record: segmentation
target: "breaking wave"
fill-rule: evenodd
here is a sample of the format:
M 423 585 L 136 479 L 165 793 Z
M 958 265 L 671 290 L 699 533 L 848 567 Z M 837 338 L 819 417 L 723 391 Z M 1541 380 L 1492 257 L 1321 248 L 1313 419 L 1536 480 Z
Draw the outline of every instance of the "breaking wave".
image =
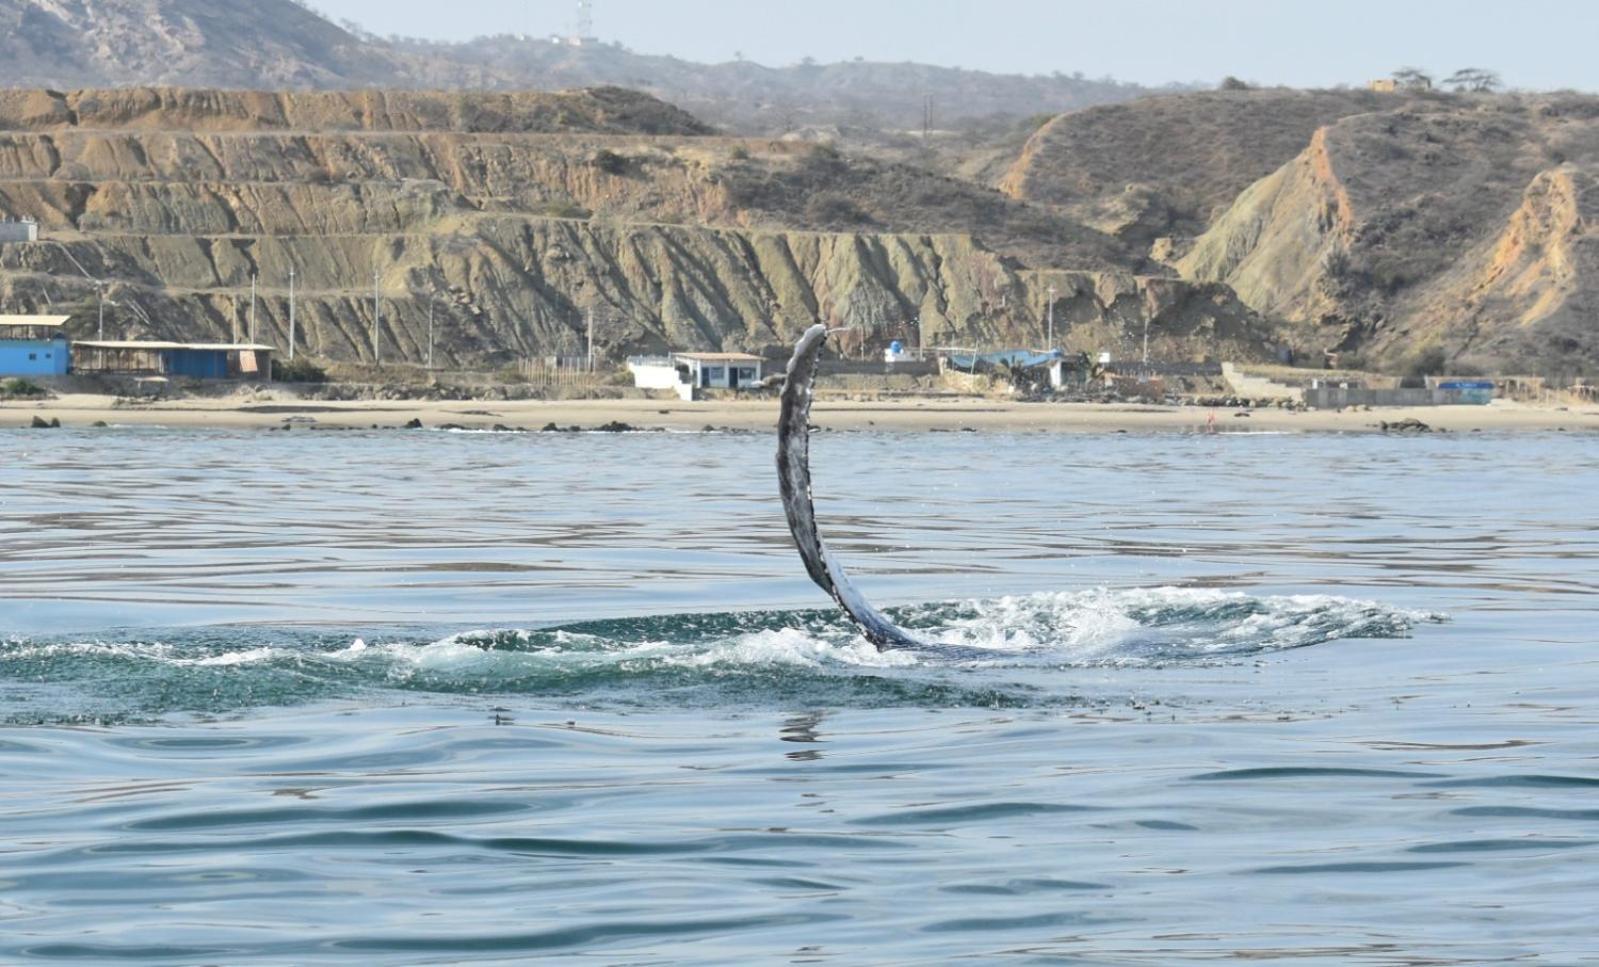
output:
M 8 721 L 107 721 L 157 717 L 178 712 L 220 714 L 258 707 L 380 695 L 500 696 L 637 706 L 760 705 L 803 702 L 837 706 L 1032 706 L 1082 701 L 1070 678 L 1049 671 L 1234 662 L 1262 654 L 1351 638 L 1401 638 L 1443 616 L 1332 596 L 1257 597 L 1235 592 L 1163 588 L 1044 594 L 890 609 L 894 620 L 934 643 L 926 649 L 878 652 L 843 615 L 832 611 L 711 613 L 588 622 L 547 629 L 471 631 L 429 641 L 228 628 L 181 632 L 151 640 L 97 641 L 18 639 L 0 642 L 0 709 Z

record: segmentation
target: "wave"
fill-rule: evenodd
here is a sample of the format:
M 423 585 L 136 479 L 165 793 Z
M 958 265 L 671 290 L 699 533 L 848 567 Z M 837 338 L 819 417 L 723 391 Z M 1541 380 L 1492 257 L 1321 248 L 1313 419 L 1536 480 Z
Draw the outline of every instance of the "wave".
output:
M 499 695 L 639 705 L 817 703 L 832 705 L 1027 706 L 1075 700 L 1071 679 L 1049 674 L 1073 669 L 1233 662 L 1261 654 L 1349 638 L 1400 638 L 1443 616 L 1332 596 L 1263 597 L 1201 589 L 1158 588 L 1040 594 L 889 609 L 893 619 L 933 644 L 921 649 L 878 652 L 841 613 L 829 611 L 710 613 L 587 622 L 537 630 L 478 630 L 431 640 L 384 639 L 242 629 L 177 632 L 156 640 L 91 641 L 15 639 L 0 644 L 0 710 L 10 721 L 113 720 L 185 711 L 214 713 L 388 692 L 450 696 Z

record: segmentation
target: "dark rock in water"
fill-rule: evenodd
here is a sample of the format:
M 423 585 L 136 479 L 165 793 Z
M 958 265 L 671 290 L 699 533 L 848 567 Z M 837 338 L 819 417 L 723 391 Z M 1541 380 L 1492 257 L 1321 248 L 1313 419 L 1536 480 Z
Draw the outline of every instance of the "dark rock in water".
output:
M 510 427 L 503 424 L 494 424 L 491 431 L 498 433 L 506 433 L 517 432 Z
M 702 429 L 702 432 L 707 433 L 711 433 L 716 432 L 716 427 L 707 423 Z
M 33 416 L 30 426 L 34 429 L 51 428 L 50 424 L 39 416 Z
M 541 430 L 541 432 L 550 433 L 557 432 L 561 432 L 561 428 L 551 421 L 545 425 Z
M 1383 433 L 1428 433 L 1433 432 L 1433 428 L 1419 420 L 1414 418 L 1409 418 L 1392 422 L 1386 421 L 1380 421 L 1379 426 Z
M 439 429 L 446 431 L 461 431 L 466 429 L 466 427 L 462 425 L 453 423 L 448 423 L 440 425 Z
M 423 429 L 423 422 L 418 418 L 414 418 L 404 425 L 404 429 Z
M 634 432 L 635 428 L 625 422 L 613 421 L 597 428 L 598 432 L 618 433 L 625 432 Z
M 92 427 L 97 428 L 108 428 L 109 426 L 108 422 L 101 420 L 93 422 Z

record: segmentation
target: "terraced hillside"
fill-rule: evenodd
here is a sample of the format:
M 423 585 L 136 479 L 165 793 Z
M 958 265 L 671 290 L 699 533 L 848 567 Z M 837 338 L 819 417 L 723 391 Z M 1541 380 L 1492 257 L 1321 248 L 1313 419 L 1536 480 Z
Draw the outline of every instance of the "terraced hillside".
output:
M 334 359 L 372 359 L 376 287 L 383 359 L 423 359 L 429 315 L 438 323 L 440 361 L 489 366 L 534 354 L 577 350 L 587 315 L 597 316 L 600 349 L 612 355 L 669 348 L 759 349 L 787 341 L 816 320 L 898 335 L 918 316 L 927 341 L 989 344 L 1041 339 L 1046 290 L 1056 286 L 1058 321 L 1092 348 L 1130 343 L 1146 319 L 1175 354 L 1260 356 L 1271 333 L 1222 286 L 1185 284 L 1164 270 L 1142 277 L 1143 260 L 1119 242 L 1052 211 L 913 168 L 846 156 L 823 146 L 714 137 L 692 117 L 644 95 L 613 89 L 551 94 L 276 94 L 126 89 L 110 91 L 0 93 L 0 213 L 39 219 L 46 242 L 0 248 L 0 298 L 17 311 L 67 306 L 80 333 L 92 328 L 97 280 L 106 280 L 115 335 L 221 339 L 247 323 L 251 275 L 258 277 L 257 326 L 262 340 L 286 345 L 290 270 L 295 276 L 299 348 Z

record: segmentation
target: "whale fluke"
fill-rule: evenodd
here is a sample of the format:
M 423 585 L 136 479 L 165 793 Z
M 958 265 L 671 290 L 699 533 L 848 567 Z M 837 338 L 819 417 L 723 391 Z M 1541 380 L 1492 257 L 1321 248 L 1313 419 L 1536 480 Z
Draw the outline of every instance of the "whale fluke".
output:
M 848 613 L 871 643 L 882 649 L 920 646 L 922 642 L 900 629 L 865 600 L 851 582 L 846 572 L 830 557 L 816 525 L 809 464 L 809 418 L 819 354 L 827 339 L 827 327 L 815 324 L 802 335 L 787 368 L 787 378 L 781 396 L 777 459 L 781 495 L 791 533 L 810 577 Z

